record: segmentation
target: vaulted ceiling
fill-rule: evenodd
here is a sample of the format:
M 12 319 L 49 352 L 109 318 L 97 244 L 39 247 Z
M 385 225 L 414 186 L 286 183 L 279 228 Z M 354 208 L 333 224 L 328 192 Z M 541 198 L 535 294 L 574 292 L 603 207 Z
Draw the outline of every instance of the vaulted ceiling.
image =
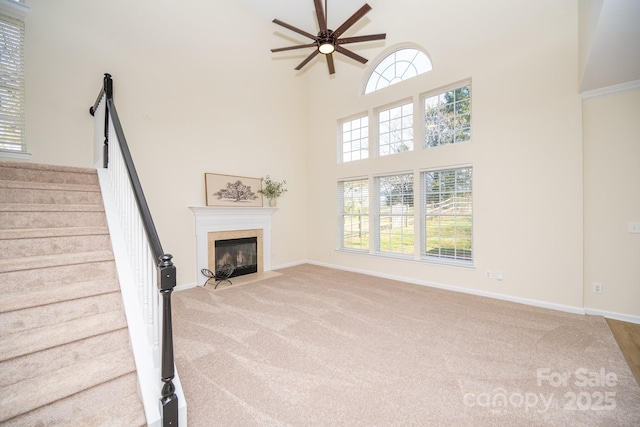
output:
M 581 50 L 581 75 L 580 92 L 587 91 L 624 83 L 640 80 L 640 0 L 578 0 L 581 12 L 581 32 L 580 36 Z M 309 32 L 314 32 L 316 25 L 313 0 L 241 0 L 269 20 L 276 18 Z M 328 21 L 329 27 L 338 25 L 348 18 L 366 2 L 375 10 L 378 0 L 328 0 Z M 376 15 L 376 20 L 385 19 L 384 15 Z
M 581 92 L 624 83 L 640 80 L 640 1 L 634 0 L 581 0 L 583 8 L 581 36 L 583 62 L 581 86 Z

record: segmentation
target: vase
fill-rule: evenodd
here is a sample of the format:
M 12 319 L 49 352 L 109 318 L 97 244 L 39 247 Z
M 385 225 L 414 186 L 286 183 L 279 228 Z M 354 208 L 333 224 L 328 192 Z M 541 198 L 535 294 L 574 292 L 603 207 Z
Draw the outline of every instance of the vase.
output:
M 270 198 L 269 201 L 269 206 L 272 207 L 276 207 L 277 203 L 277 199 L 275 198 Z

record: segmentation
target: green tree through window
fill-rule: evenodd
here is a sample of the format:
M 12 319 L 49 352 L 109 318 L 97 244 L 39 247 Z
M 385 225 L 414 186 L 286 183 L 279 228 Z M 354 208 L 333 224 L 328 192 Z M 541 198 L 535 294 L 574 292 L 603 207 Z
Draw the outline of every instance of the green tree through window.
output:
M 433 147 L 446 144 L 451 144 L 470 140 L 471 136 L 471 87 L 468 85 L 433 96 L 428 97 L 424 99 L 425 117 L 425 147 Z

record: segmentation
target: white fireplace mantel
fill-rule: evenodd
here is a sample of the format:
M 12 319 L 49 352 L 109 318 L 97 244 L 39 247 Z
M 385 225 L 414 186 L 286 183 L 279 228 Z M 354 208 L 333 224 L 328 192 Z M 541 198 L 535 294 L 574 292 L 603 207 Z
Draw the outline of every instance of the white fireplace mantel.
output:
M 244 208 L 228 207 L 207 207 L 189 207 L 195 217 L 196 253 L 196 273 L 197 283 L 203 282 L 205 278 L 201 275 L 201 270 L 208 267 L 208 232 L 259 229 L 263 229 L 263 271 L 271 271 L 271 223 L 272 215 L 278 208 L 260 207 L 248 207 Z

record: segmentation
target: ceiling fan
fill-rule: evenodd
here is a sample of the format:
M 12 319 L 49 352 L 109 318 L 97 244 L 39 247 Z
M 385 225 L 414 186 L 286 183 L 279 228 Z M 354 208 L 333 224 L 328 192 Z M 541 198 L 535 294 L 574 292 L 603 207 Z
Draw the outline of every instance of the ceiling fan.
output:
M 317 55 L 321 53 L 325 56 L 328 64 L 329 74 L 335 74 L 335 69 L 332 53 L 338 52 L 363 64 L 368 60 L 343 47 L 341 45 L 352 43 L 386 39 L 386 34 L 379 34 L 340 38 L 341 35 L 373 8 L 366 3 L 349 18 L 337 28 L 333 30 L 327 28 L 326 12 L 327 8 L 326 0 L 324 10 L 322 6 L 321 0 L 314 0 L 315 8 L 318 24 L 320 30 L 316 36 L 277 19 L 274 19 L 273 22 L 292 31 L 314 40 L 314 42 L 307 44 L 271 49 L 272 52 L 278 52 L 311 47 L 316 49 L 294 69 L 299 70 L 312 60 Z

